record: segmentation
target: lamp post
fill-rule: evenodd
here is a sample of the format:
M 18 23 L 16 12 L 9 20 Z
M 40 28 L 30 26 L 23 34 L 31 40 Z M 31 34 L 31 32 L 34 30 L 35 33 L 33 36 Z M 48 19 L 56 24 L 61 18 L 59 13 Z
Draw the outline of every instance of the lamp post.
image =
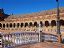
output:
M 60 1 L 56 0 L 57 4 L 57 32 L 58 38 L 58 42 L 61 43 L 61 37 L 60 26 L 60 21 L 59 10 L 59 2 Z

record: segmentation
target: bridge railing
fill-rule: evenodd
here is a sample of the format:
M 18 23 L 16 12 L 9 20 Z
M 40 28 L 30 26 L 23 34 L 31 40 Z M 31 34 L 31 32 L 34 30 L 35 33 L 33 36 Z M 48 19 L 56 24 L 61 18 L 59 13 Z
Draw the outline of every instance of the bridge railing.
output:
M 45 41 L 52 42 L 58 42 L 58 36 L 53 34 L 43 33 L 41 33 L 41 41 Z
M 48 42 L 57 42 L 59 40 L 57 39 L 57 35 L 49 34 L 48 33 L 43 33 L 42 31 L 41 33 L 39 34 L 39 32 L 21 32 L 22 33 L 18 32 L 18 33 L 4 34 L 2 38 L 4 41 L 3 41 L 3 44 L 4 46 L 18 46 L 18 45 L 24 45 L 24 44 L 34 44 L 34 43 L 38 43 L 39 42 L 39 35 L 40 35 L 40 39 L 41 41 L 40 42 L 48 41 Z M 7 43 L 5 44 L 5 43 Z M 7 45 L 6 45 L 7 44 Z

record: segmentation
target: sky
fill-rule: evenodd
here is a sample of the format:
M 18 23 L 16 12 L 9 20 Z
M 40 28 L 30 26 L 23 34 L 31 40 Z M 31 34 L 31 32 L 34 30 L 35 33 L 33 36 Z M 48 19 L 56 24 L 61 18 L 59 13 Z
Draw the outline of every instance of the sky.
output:
M 56 8 L 57 4 L 56 0 L 0 0 L 0 8 L 3 8 L 5 13 L 8 14 L 13 14 L 11 13 L 16 14 L 28 14 L 36 12 L 45 11 L 43 10 L 48 10 Z M 60 7 L 64 7 L 64 0 L 59 0 L 59 5 Z

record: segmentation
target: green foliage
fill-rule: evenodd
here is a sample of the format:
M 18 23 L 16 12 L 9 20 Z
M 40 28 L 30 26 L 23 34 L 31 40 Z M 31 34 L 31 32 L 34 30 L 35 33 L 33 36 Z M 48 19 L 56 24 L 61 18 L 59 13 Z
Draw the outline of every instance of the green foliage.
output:
M 6 45 L 13 43 L 7 40 L 5 40 L 4 43 Z

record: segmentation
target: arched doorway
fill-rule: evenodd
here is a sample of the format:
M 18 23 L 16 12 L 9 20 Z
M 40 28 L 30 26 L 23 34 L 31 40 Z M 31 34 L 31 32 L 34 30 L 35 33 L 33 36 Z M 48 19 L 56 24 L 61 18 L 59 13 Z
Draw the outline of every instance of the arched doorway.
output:
M 3 28 L 5 28 L 5 24 L 3 24 Z
M 34 26 L 38 27 L 38 26 L 37 22 L 34 22 Z
M 47 21 L 45 21 L 45 26 L 48 27 L 49 26 L 49 22 Z
M 2 24 L 0 22 L 0 28 L 2 28 Z
M 8 22 L 6 25 L 7 29 L 9 26 Z
M 17 23 L 17 27 L 19 27 L 19 25 L 21 24 Z
M 29 26 L 28 25 L 27 21 L 25 24 L 25 27 Z
M 21 23 L 21 27 L 23 27 L 23 25 L 25 24 Z
M 32 21 L 31 23 L 30 21 L 29 26 L 33 26 Z
M 64 20 L 60 20 L 60 26 L 64 26 Z
M 13 25 L 14 29 L 16 25 L 14 22 Z
M 51 21 L 51 26 L 54 27 L 52 26 L 56 26 L 56 21 L 54 20 Z
M 10 28 L 12 28 L 12 23 L 10 23 Z
M 41 20 L 40 22 L 41 28 L 43 25 L 42 21 Z

